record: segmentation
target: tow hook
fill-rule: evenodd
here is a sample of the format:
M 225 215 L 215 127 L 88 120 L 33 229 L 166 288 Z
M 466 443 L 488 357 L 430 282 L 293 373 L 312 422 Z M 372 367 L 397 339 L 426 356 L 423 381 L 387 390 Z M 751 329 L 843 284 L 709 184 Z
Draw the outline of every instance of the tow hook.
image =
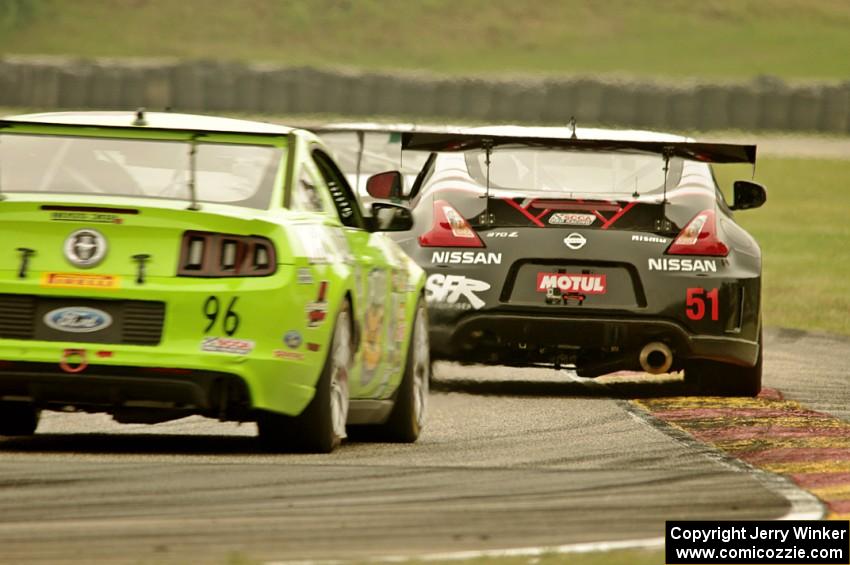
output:
M 137 272 L 136 283 L 140 285 L 144 284 L 146 272 L 145 267 L 146 263 L 152 256 L 148 254 L 137 254 L 132 256 L 132 258 L 137 264 Z
M 88 366 L 88 362 L 86 352 L 84 349 L 64 349 L 59 365 L 62 370 L 67 373 L 78 373 L 84 371 Z
M 17 248 L 17 250 L 20 254 L 20 258 L 21 260 L 18 274 L 18 278 L 26 278 L 29 264 L 30 258 L 36 254 L 36 251 L 33 249 L 23 247 Z

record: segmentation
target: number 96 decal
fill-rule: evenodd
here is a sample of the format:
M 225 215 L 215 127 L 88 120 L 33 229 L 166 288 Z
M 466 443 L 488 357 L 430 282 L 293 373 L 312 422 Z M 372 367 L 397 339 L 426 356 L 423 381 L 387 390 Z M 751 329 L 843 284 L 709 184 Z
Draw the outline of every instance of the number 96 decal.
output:
M 686 294 L 686 314 L 689 319 L 697 321 L 705 318 L 706 314 L 710 314 L 710 319 L 716 322 L 719 318 L 719 289 L 715 288 L 707 291 L 705 288 L 688 288 Z
M 240 316 L 233 310 L 239 297 L 232 297 L 222 317 L 222 328 L 227 336 L 231 336 L 235 334 L 238 329 L 240 322 Z M 221 313 L 221 302 L 217 296 L 209 296 L 204 303 L 203 308 L 203 313 L 209 322 L 205 328 L 204 333 L 208 333 L 212 330 L 219 318 Z

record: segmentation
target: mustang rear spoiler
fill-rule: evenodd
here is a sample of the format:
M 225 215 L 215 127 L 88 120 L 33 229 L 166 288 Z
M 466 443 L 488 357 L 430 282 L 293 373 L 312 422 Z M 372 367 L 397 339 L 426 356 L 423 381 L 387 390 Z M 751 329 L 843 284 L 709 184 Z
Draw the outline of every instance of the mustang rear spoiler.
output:
M 587 139 L 486 135 L 479 134 L 419 132 L 402 132 L 402 149 L 437 152 L 450 152 L 492 148 L 508 145 L 602 151 L 635 151 L 659 154 L 668 158 L 675 157 L 711 163 L 746 163 L 755 164 L 756 156 L 756 145 L 678 141 L 647 141 L 604 139 Z

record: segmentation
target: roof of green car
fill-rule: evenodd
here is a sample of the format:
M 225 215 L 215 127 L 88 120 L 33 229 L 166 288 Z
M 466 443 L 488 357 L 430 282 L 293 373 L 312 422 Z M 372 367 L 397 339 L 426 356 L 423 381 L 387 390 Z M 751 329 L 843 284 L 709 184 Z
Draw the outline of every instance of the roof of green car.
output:
M 206 133 L 227 133 L 284 136 L 292 132 L 293 128 L 275 124 L 246 120 L 211 116 L 163 112 L 143 112 L 140 126 L 138 111 L 77 111 L 28 114 L 0 118 L 0 123 L 12 124 L 16 123 L 27 124 L 62 125 L 114 128 L 126 128 L 201 132 Z

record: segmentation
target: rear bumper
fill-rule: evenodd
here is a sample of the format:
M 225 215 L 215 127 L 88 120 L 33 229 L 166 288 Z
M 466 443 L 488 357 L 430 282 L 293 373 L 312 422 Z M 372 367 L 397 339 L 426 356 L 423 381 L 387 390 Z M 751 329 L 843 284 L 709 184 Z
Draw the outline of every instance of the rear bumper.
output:
M 40 408 L 55 409 L 70 405 L 85 411 L 121 414 L 145 411 L 166 411 L 177 417 L 196 414 L 228 420 L 250 420 L 251 406 L 250 392 L 244 380 L 236 375 L 221 372 L 188 370 L 176 372 L 161 369 L 153 370 L 135 367 L 105 366 L 88 367 L 82 373 L 66 373 L 53 364 L 23 362 L 6 364 L 0 374 L 0 400 L 26 402 Z
M 678 322 L 662 319 L 638 317 L 551 316 L 496 312 L 468 314 L 451 324 L 432 323 L 430 337 L 433 358 L 440 359 L 475 362 L 511 362 L 511 354 L 520 360 L 530 351 L 541 361 L 573 357 L 580 361 L 584 351 L 602 351 L 625 358 L 622 369 L 628 368 L 630 354 L 637 360 L 637 352 L 649 342 L 660 341 L 667 343 L 673 351 L 676 366 L 689 359 L 707 359 L 744 366 L 753 366 L 758 358 L 759 346 L 756 339 L 747 339 L 741 335 L 725 336 L 691 334 Z
M 83 411 L 117 413 L 129 410 L 173 410 L 230 420 L 245 420 L 247 412 L 262 409 L 293 415 L 300 413 L 312 398 L 315 388 L 311 377 L 313 363 L 279 359 L 254 352 L 248 356 L 219 353 L 191 352 L 159 347 L 0 340 L 0 400 L 30 402 L 44 408 L 73 406 Z M 81 355 L 64 353 L 71 350 L 85 353 L 86 365 L 77 372 L 68 372 L 80 368 Z M 107 350 L 110 355 L 104 359 L 98 354 Z M 65 369 L 60 362 L 67 358 Z

